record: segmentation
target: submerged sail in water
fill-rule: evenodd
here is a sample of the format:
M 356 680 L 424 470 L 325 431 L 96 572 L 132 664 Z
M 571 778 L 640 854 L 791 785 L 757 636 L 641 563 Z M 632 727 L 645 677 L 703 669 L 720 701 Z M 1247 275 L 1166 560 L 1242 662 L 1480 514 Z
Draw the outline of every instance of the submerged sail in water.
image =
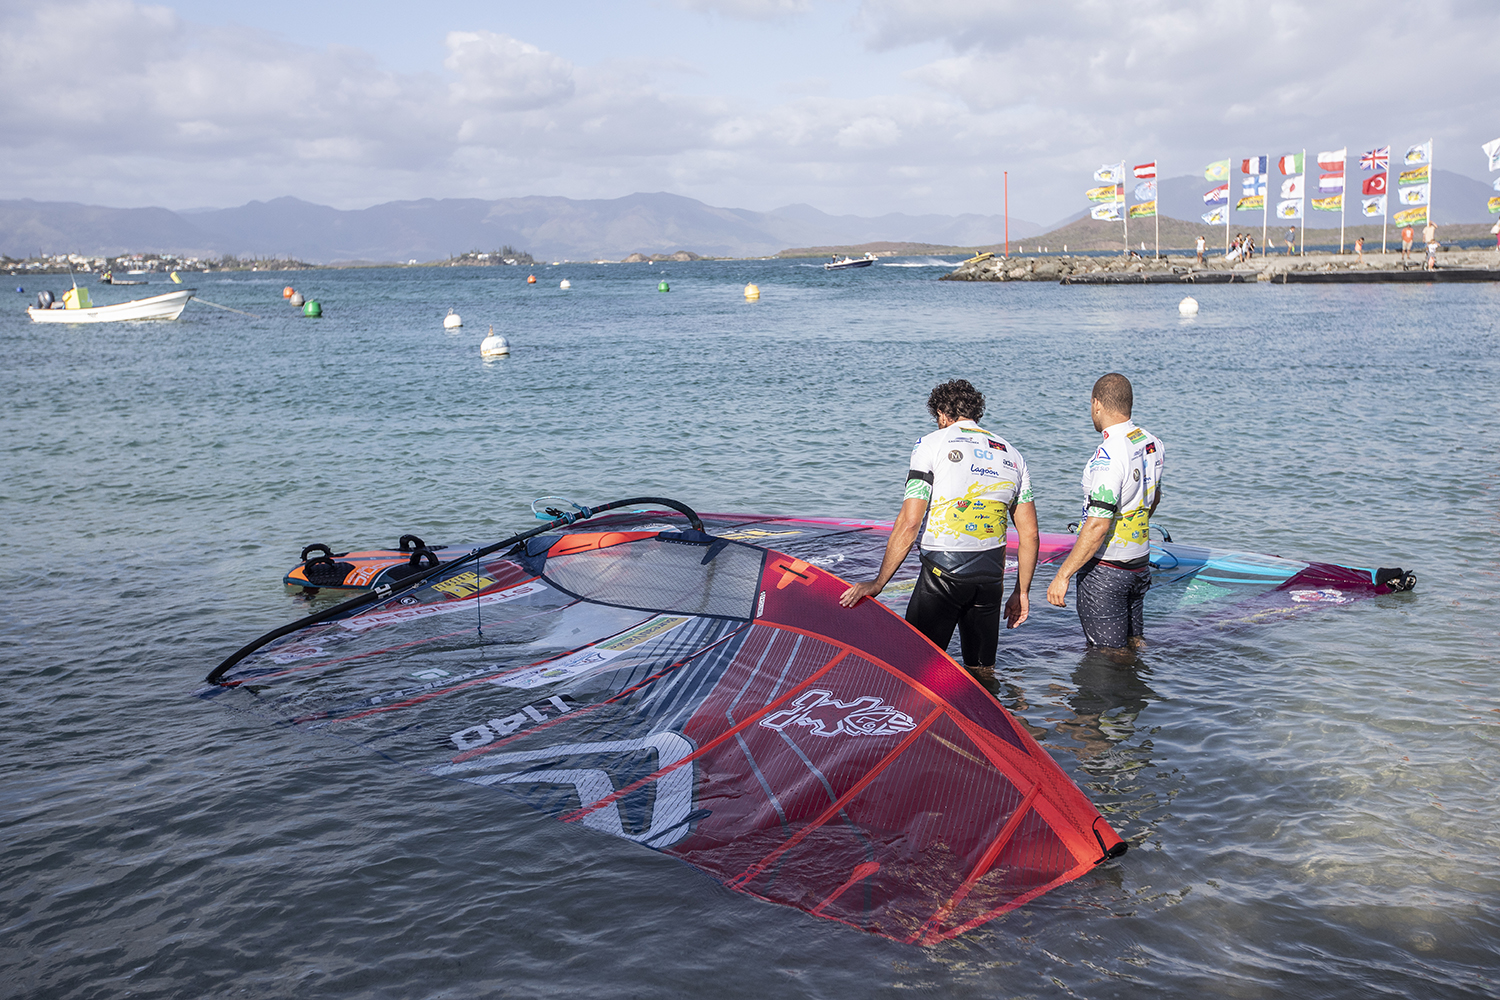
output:
M 429 570 L 283 629 L 235 654 L 211 674 L 210 695 L 237 691 L 297 727 L 348 738 L 403 764 L 500 790 L 559 820 L 628 839 L 686 861 L 735 890 L 899 940 L 929 944 L 960 934 L 1123 853 L 1125 845 L 1076 785 L 989 693 L 892 611 L 874 600 L 846 610 L 837 603 L 846 582 L 806 558 L 767 547 L 780 540 L 819 547 L 825 560 L 883 542 L 879 524 L 718 518 L 697 531 L 675 513 L 617 515 L 597 530 L 553 531 Z

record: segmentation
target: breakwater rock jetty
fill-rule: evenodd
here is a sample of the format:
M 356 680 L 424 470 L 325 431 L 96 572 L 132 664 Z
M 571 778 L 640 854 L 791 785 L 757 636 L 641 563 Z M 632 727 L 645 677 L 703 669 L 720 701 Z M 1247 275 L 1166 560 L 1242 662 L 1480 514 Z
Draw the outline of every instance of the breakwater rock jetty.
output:
M 1158 257 L 1061 255 L 997 257 L 965 262 L 939 280 L 964 281 L 1041 281 L 1068 284 L 1129 284 L 1324 283 L 1500 281 L 1500 254 L 1493 249 L 1477 250 L 1446 249 L 1437 255 L 1437 270 L 1423 271 L 1424 253 L 1414 251 L 1404 267 L 1398 252 L 1366 253 L 1362 263 L 1355 254 L 1315 253 L 1294 256 L 1272 255 L 1241 262 L 1210 258 L 1200 265 L 1192 255 L 1165 255 Z

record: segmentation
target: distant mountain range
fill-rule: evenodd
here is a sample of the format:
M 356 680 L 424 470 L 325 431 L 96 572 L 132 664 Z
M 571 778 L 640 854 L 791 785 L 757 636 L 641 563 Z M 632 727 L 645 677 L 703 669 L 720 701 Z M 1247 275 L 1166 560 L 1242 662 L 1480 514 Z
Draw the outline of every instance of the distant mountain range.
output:
M 632 252 L 663 253 L 686 249 L 705 256 L 767 256 L 786 248 L 891 241 L 960 246 L 989 245 L 1004 238 L 1003 216 L 970 214 L 955 216 L 889 214 L 877 217 L 833 216 L 803 204 L 762 212 L 714 207 L 689 198 L 658 192 L 605 200 L 529 197 L 497 200 L 451 199 L 392 202 L 360 210 L 340 210 L 287 197 L 225 209 L 200 209 L 176 212 L 162 208 L 118 209 L 62 202 L 0 201 L 0 254 L 16 258 L 68 252 L 97 255 L 158 251 L 200 256 L 289 257 L 311 262 L 442 260 L 473 249 L 491 250 L 508 244 L 544 259 L 619 259 Z M 1012 240 L 1043 232 L 1044 226 L 1012 217 L 1009 226 Z

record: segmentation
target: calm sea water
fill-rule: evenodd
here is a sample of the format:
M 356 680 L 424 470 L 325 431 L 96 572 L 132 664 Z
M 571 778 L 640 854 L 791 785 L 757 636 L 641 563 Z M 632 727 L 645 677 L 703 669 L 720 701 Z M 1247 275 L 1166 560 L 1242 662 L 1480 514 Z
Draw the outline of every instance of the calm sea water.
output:
M 685 264 L 539 267 L 533 288 L 517 268 L 196 275 L 202 296 L 261 319 L 192 304 L 178 323 L 65 328 L 33 326 L 19 310 L 45 278 L 0 315 L 4 370 L 0 663 L 4 778 L 0 795 L 0 991 L 7 996 L 471 997 L 475 996 L 1476 997 L 1500 994 L 1500 821 L 1494 776 L 1499 729 L 1496 445 L 1500 287 L 1200 287 L 1197 319 L 1178 318 L 1176 289 L 939 283 L 940 266 L 881 267 L 835 274 L 788 261 Z M 1077 518 L 1077 474 L 1092 447 L 1088 387 L 1106 369 L 1135 380 L 1138 420 L 1169 443 L 1161 522 L 1179 540 L 1358 565 L 1415 568 L 1418 590 L 1281 619 L 1197 625 L 1153 615 L 1151 648 L 1138 669 L 1085 658 L 1074 612 L 1047 608 L 1039 580 L 1031 623 L 1002 638 L 999 692 L 1134 845 L 1124 858 L 942 947 L 914 949 L 732 893 L 676 862 L 628 843 L 548 820 L 489 790 L 408 772 L 347 745 L 302 735 L 192 696 L 210 666 L 246 640 L 307 610 L 278 583 L 304 544 L 389 545 L 405 531 L 436 541 L 498 538 L 529 523 L 530 498 L 558 492 L 587 503 L 643 493 L 671 495 L 704 510 L 892 517 L 933 383 L 967 376 L 989 395 L 988 427 L 1006 435 L 1031 463 L 1044 531 Z M 323 320 L 302 319 L 280 300 L 288 282 L 324 304 Z M 491 323 L 515 345 L 510 358 L 482 361 L 477 346 Z M 100 303 L 142 290 L 94 288 Z M 467 324 L 444 332 L 449 307 Z

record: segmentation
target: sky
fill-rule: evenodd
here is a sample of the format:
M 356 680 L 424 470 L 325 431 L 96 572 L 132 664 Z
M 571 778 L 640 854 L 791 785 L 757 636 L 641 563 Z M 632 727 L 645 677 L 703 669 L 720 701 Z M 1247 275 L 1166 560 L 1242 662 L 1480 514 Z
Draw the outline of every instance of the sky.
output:
M 1046 225 L 1082 208 L 1093 170 L 1104 162 L 1157 160 L 1163 177 L 1199 172 L 1209 160 L 1392 144 L 1398 150 L 1433 137 L 1435 167 L 1489 180 L 1481 144 L 1500 135 L 1500 6 L 1496 0 L 1265 0 L 1254 5 L 1223 0 L 654 0 L 556 4 L 494 0 L 221 3 L 210 0 L 0 0 L 0 196 L 118 206 L 225 207 L 287 195 L 344 209 L 417 198 L 551 196 L 600 199 L 661 190 L 722 206 L 762 211 L 798 202 L 841 215 L 1002 213 L 1008 172 L 1010 214 Z

